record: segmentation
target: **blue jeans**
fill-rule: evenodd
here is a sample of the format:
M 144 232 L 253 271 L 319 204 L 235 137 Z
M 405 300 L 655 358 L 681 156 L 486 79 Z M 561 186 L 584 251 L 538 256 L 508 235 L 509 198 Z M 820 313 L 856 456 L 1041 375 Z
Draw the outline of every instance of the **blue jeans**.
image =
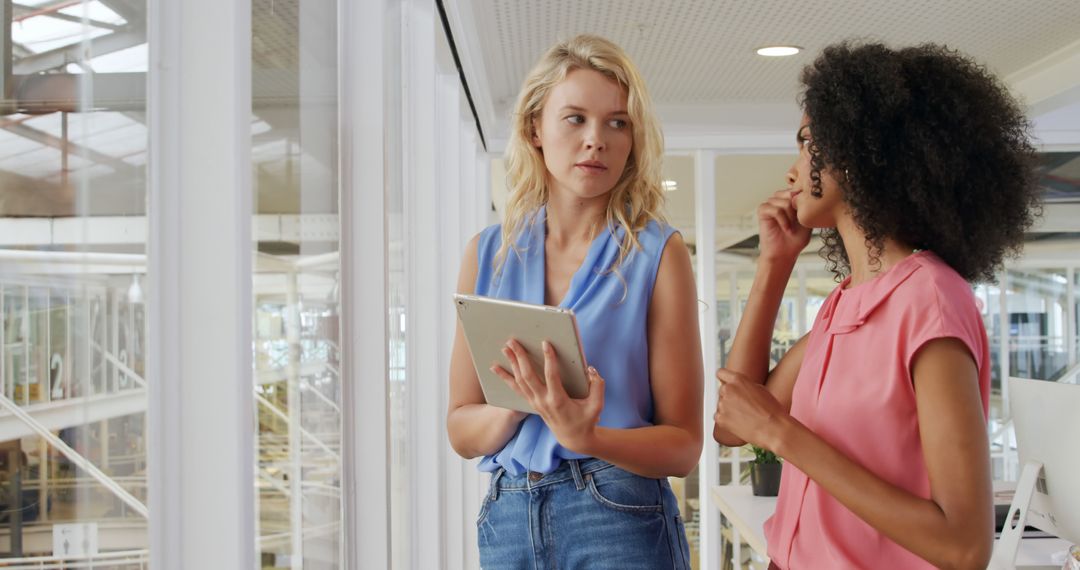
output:
M 690 570 L 689 549 L 676 500 L 666 479 L 651 479 L 635 475 L 599 459 L 566 460 L 550 474 L 528 473 L 514 477 L 501 469 L 493 473 L 489 491 L 483 502 L 477 522 L 481 569 L 486 570 L 658 570 L 663 569 Z

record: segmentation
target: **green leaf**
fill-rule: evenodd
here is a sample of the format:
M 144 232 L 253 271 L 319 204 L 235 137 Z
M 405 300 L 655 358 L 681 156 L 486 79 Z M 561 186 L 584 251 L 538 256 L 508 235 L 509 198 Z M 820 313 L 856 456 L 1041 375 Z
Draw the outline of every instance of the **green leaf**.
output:
M 757 464 L 780 463 L 781 461 L 774 453 L 766 449 L 751 444 L 751 448 L 755 456 L 754 460 L 751 462 Z

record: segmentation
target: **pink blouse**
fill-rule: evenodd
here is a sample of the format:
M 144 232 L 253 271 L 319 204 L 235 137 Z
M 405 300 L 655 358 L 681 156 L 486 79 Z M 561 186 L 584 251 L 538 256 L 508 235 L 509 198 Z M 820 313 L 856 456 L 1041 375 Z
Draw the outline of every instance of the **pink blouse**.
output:
M 991 370 L 986 332 L 970 285 L 936 255 L 926 251 L 911 255 L 879 277 L 846 290 L 850 277 L 829 295 L 815 320 L 792 396 L 791 415 L 839 451 L 885 480 L 920 497 L 930 498 L 930 487 L 920 439 L 915 396 L 910 369 L 914 355 L 930 340 L 946 337 L 959 338 L 968 348 L 977 364 L 984 416 L 988 411 Z M 862 568 L 931 569 L 932 565 L 909 552 L 861 520 L 793 465 L 784 465 L 776 512 L 764 525 L 770 559 L 785 570 Z

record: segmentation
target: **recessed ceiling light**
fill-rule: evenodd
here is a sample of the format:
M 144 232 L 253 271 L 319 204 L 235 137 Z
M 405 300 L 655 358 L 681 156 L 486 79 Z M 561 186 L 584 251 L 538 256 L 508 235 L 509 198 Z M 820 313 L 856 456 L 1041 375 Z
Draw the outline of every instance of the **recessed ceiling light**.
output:
M 674 180 L 662 180 L 662 186 L 665 191 L 670 192 L 677 190 L 677 182 Z
M 756 54 L 769 57 L 779 57 L 795 55 L 800 52 L 802 48 L 795 46 L 766 46 L 756 50 Z

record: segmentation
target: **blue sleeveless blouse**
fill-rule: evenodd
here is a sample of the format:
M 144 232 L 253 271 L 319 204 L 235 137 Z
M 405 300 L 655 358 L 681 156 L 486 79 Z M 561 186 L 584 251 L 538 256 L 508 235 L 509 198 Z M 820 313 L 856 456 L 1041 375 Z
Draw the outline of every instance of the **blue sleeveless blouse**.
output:
M 665 224 L 651 222 L 636 235 L 643 249 L 632 249 L 616 273 L 609 271 L 618 258 L 620 241 L 625 232 L 622 228 L 601 232 L 594 240 L 581 266 L 573 276 L 565 297 L 558 306 L 575 311 L 586 361 L 605 379 L 605 402 L 599 421 L 600 426 L 625 429 L 652 425 L 654 412 L 651 393 L 647 338 L 647 315 L 663 248 L 675 230 Z M 545 255 L 546 211 L 542 207 L 526 225 L 517 243 L 518 253 L 509 248 L 501 271 L 497 275 L 493 263 L 501 243 L 501 225 L 490 226 L 481 232 L 478 245 L 478 273 L 474 294 L 543 305 L 545 294 Z M 513 438 L 496 454 L 485 456 L 478 467 L 482 471 L 494 471 L 501 467 L 513 476 L 528 471 L 551 473 L 566 459 L 581 459 L 586 457 L 563 448 L 539 415 L 530 414 L 523 420 Z

